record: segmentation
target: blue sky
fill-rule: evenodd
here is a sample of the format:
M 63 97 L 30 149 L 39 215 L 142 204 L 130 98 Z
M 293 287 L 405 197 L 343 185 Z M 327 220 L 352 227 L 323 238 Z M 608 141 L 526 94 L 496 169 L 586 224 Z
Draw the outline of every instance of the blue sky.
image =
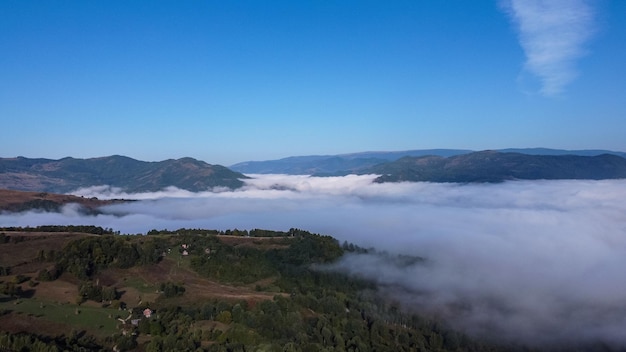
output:
M 490 149 L 513 147 L 536 147 L 626 150 L 626 0 L 394 1 L 54 1 L 0 0 L 0 156 L 5 157 L 92 157 L 120 154 L 143 160 L 159 160 L 189 156 L 226 166 L 240 161 L 274 159 L 293 155 L 332 154 L 364 151 L 439 148 Z

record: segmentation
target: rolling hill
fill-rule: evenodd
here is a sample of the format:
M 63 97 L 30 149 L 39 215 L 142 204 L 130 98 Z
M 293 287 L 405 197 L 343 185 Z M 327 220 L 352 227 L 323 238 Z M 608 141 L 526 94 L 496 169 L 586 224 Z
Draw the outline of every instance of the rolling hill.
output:
M 244 183 L 240 180 L 247 177 L 223 166 L 210 164 L 191 158 L 171 159 L 158 162 L 151 162 L 139 161 L 128 157 L 115 155 L 107 157 L 83 159 L 78 159 L 69 157 L 58 160 L 44 159 L 33 159 L 21 157 L 13 158 L 0 158 L 0 188 L 25 191 L 66 193 L 79 188 L 100 185 L 107 185 L 120 188 L 128 192 L 144 192 L 157 191 L 169 186 L 173 186 L 191 191 L 203 191 L 216 187 L 238 188 Z
M 626 178 L 626 159 L 616 155 L 605 154 L 594 156 L 562 155 L 530 155 L 518 153 L 503 153 L 495 151 L 484 151 L 444 158 L 439 156 L 411 157 L 405 157 L 393 162 L 378 165 L 362 172 L 382 175 L 375 180 L 377 182 L 423 181 L 434 182 L 500 182 L 508 180 L 569 179 L 589 179 L 593 180 Z

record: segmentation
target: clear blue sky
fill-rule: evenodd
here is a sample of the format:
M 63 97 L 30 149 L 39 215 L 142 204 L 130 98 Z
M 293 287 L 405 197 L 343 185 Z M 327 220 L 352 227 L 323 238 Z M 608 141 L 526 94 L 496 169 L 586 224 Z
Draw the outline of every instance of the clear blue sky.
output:
M 512 147 L 537 147 L 626 150 L 626 0 L 400 1 L 58 1 L 0 0 L 0 157 L 92 157 L 120 154 L 143 160 L 159 160 L 189 156 L 226 166 L 240 161 L 273 159 L 294 155 L 350 153 L 359 151 L 440 148 L 490 149 Z

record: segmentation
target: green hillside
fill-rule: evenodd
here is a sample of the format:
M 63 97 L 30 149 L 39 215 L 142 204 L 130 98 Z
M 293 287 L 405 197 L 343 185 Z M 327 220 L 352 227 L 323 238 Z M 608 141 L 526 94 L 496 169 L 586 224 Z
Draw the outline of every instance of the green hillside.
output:
M 214 187 L 226 187 L 234 189 L 242 186 L 245 176 L 220 165 L 213 165 L 191 158 L 171 159 L 158 162 L 145 162 L 122 156 L 111 156 L 107 157 L 85 159 L 65 158 L 59 160 L 18 158 L 0 158 L 0 188 L 28 191 L 64 193 L 83 187 L 106 185 L 120 188 L 127 192 L 142 192 L 159 191 L 168 186 L 172 186 L 191 191 L 205 191 Z
M 430 182 L 500 182 L 508 180 L 528 180 L 587 179 L 596 180 L 626 178 L 626 159 L 619 156 L 607 154 L 595 156 L 561 155 L 531 155 L 516 153 L 504 153 L 493 151 L 485 151 L 448 157 L 433 156 L 415 157 L 405 157 L 393 162 L 381 164 L 369 169 L 364 172 L 382 175 L 375 182 L 425 181 Z
M 366 251 L 351 244 L 340 245 L 334 238 L 293 229 L 286 232 L 265 230 L 227 231 L 181 229 L 176 231 L 154 230 L 143 236 L 111 235 L 112 231 L 95 227 L 48 226 L 37 228 L 0 228 L 0 350 L 31 351 L 135 350 L 146 351 L 491 351 L 510 350 L 512 346 L 497 346 L 474 340 L 439 323 L 403 311 L 401 305 L 378 295 L 375 284 L 318 268 L 339 259 L 347 251 Z

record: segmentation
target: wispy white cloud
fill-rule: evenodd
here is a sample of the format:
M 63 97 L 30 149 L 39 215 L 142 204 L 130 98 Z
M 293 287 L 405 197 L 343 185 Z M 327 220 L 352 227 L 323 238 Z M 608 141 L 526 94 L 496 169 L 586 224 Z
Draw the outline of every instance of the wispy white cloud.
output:
M 586 54 L 585 43 L 590 39 L 594 32 L 594 12 L 588 0 L 504 0 L 503 6 L 514 22 L 519 33 L 520 43 L 526 55 L 525 70 L 537 77 L 541 83 L 540 93 L 546 96 L 551 96 L 561 94 L 566 86 L 577 77 L 576 60 Z

